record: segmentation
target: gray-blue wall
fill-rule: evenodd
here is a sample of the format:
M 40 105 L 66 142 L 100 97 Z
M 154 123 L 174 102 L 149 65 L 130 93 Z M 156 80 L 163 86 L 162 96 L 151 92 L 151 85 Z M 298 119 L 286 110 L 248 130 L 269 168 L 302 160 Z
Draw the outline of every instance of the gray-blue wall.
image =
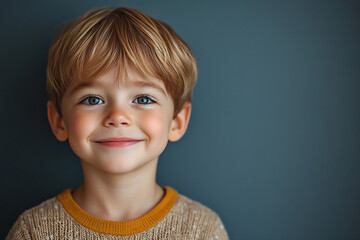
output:
M 170 24 L 190 45 L 198 62 L 199 79 L 195 89 L 193 113 L 188 131 L 180 142 L 169 144 L 159 163 L 158 180 L 160 184 L 173 186 L 181 193 L 201 202 L 219 213 L 232 239 L 273 240 L 292 239 L 360 239 L 360 3 L 354 0 L 300 1 L 156 1 L 139 0 L 125 1 L 106 0 L 78 1 L 69 0 L 57 1 L 32 1 L 18 0 L 2 2 L 0 20 L 1 44 L 0 73 L 1 115 L 0 122 L 1 136 L 0 140 L 1 158 L 0 178 L 1 190 L 1 238 L 5 237 L 10 227 L 21 212 L 57 194 L 65 188 L 78 186 L 82 179 L 80 163 L 67 144 L 57 142 L 50 130 L 46 116 L 45 74 L 47 54 L 50 43 L 66 21 L 81 15 L 91 8 L 106 6 L 125 6 L 139 9 Z

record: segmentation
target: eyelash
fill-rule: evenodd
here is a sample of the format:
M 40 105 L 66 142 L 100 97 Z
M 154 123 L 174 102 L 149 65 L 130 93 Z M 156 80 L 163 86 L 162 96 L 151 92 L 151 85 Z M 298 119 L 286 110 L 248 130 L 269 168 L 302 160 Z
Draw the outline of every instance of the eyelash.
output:
M 93 95 L 89 95 L 85 97 L 80 103 L 88 105 L 100 105 L 98 104 L 93 104 L 85 103 L 86 100 L 88 100 L 92 98 L 96 98 L 103 102 L 102 105 L 104 102 L 99 96 Z
M 142 98 L 146 98 L 150 100 L 150 103 L 137 103 L 141 105 L 146 105 L 156 103 L 155 99 L 152 97 L 146 94 L 143 95 L 137 96 L 133 101 L 133 102 L 137 99 Z
M 132 101 L 134 103 L 137 99 L 142 98 L 146 98 L 151 102 L 147 103 L 141 103 L 137 102 L 137 104 L 144 105 L 152 104 L 157 102 L 154 98 L 146 94 L 142 94 L 144 95 L 135 96 L 137 97 Z M 99 99 L 99 100 L 103 102 L 103 103 L 100 104 L 105 104 L 104 103 L 104 99 L 103 101 L 99 96 L 93 95 L 89 95 L 85 97 L 80 103 L 88 105 L 99 105 L 99 104 L 95 104 L 85 103 L 85 101 L 90 99 L 93 98 Z

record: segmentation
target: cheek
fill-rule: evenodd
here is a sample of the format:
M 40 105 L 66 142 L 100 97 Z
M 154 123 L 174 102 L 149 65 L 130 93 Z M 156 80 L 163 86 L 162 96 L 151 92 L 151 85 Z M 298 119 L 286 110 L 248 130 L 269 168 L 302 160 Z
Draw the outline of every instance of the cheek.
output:
M 87 137 L 93 128 L 95 122 L 93 117 L 90 116 L 92 115 L 81 113 L 73 113 L 68 121 L 67 127 L 68 126 L 69 126 L 68 130 L 69 140 L 74 139 L 80 140 Z
M 167 141 L 167 138 L 169 133 L 170 125 L 170 121 L 169 121 L 167 116 L 163 114 L 159 113 L 150 113 L 145 115 L 142 119 L 145 119 L 141 122 L 142 127 L 149 137 L 154 139 L 155 138 L 160 139 L 166 138 Z

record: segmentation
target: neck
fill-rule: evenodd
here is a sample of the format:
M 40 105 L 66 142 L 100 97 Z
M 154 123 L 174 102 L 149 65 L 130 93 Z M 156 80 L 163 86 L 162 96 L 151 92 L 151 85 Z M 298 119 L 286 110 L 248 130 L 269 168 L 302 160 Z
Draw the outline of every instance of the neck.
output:
M 157 205 L 163 197 L 164 193 L 163 189 L 155 182 L 157 161 L 153 162 L 144 168 L 128 173 L 120 174 L 111 174 L 101 171 L 82 161 L 84 180 L 83 184 L 72 193 L 74 201 L 86 212 L 100 219 L 112 221 L 129 221 L 141 217 Z

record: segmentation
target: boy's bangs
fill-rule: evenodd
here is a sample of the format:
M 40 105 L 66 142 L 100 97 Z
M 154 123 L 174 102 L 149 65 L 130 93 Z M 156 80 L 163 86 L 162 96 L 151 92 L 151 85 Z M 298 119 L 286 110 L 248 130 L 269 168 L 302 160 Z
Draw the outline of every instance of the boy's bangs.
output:
M 77 49 L 82 53 L 77 60 L 76 67 L 71 71 L 71 75 L 83 83 L 97 78 L 113 68 L 119 69 L 118 78 L 122 74 L 126 75 L 127 68 L 131 67 L 135 69 L 139 75 L 150 80 L 154 78 L 164 81 L 165 87 L 168 89 L 165 79 L 169 78 L 167 72 L 159 62 L 158 57 L 151 45 L 139 30 L 125 21 L 117 21 L 113 19 L 109 24 L 105 18 L 96 28 L 94 33 L 89 32 L 89 36 L 84 35 L 84 41 L 90 41 L 84 45 L 86 49 Z M 103 31 L 96 31 L 99 27 Z

